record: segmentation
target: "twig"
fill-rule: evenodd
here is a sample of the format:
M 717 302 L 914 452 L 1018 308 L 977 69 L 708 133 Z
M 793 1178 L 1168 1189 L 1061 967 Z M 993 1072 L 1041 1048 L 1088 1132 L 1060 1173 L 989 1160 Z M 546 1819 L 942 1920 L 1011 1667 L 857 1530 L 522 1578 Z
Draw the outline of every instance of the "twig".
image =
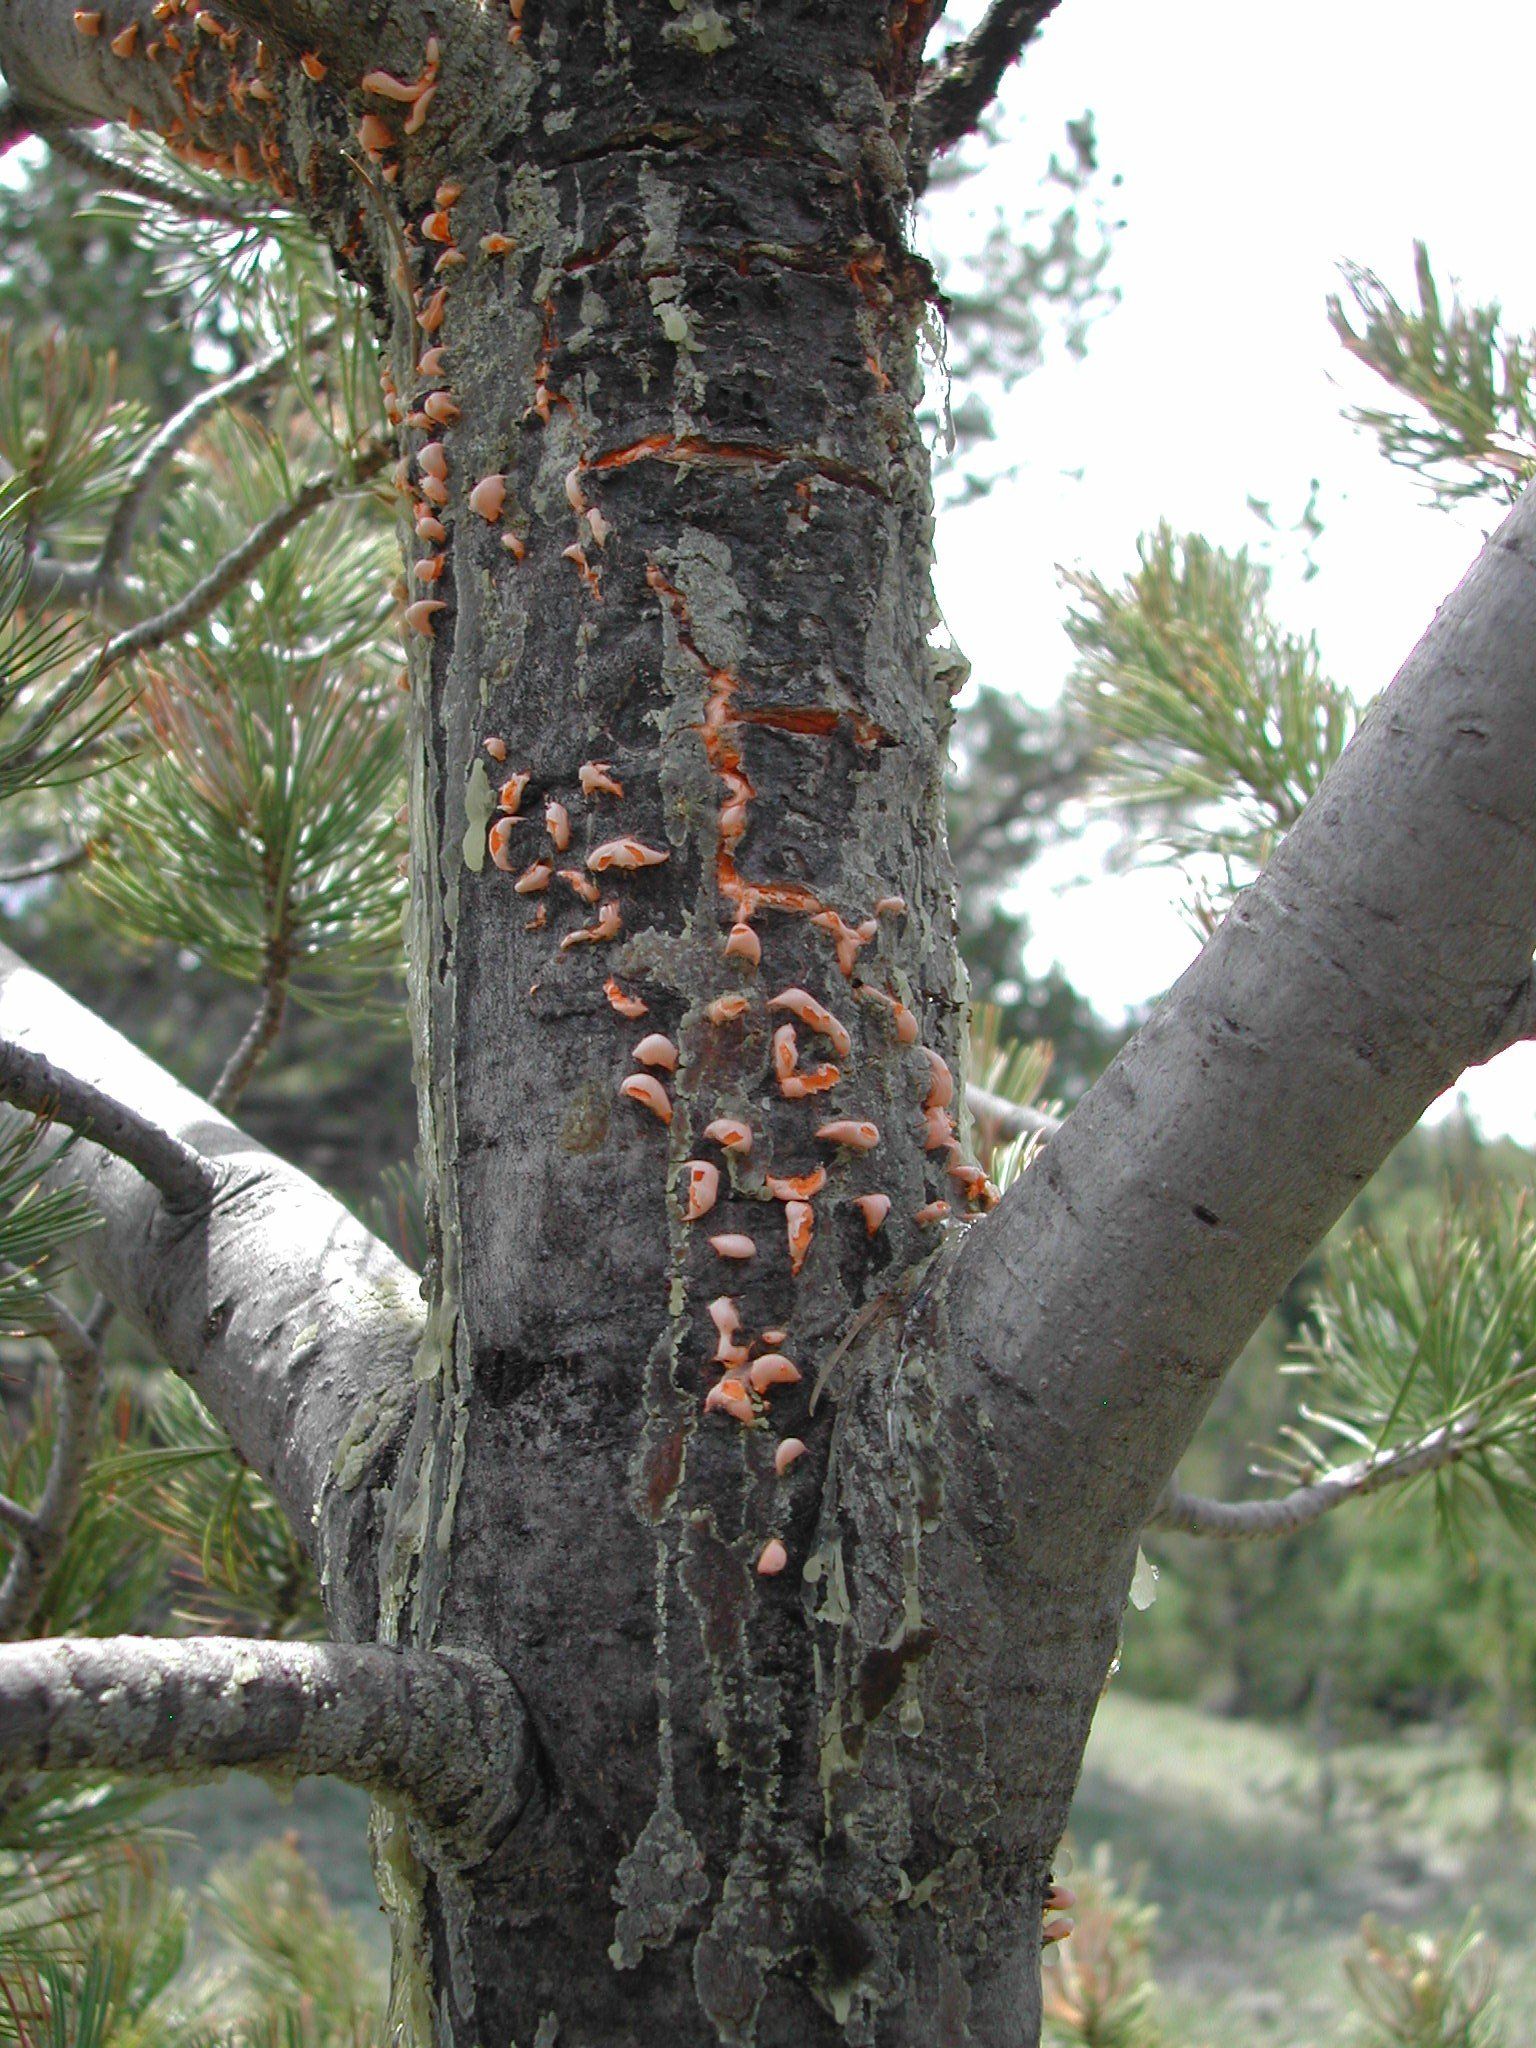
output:
M 965 1091 L 965 1099 L 974 1120 L 990 1127 L 999 1139 L 1012 1139 L 1030 1132 L 1050 1136 L 1061 1128 L 1061 1120 L 1042 1110 L 1017 1104 L 1005 1097 L 971 1084 Z
M 194 218 L 217 220 L 236 227 L 259 229 L 270 210 L 246 210 L 213 193 L 190 193 L 148 171 L 99 152 L 67 128 L 51 125 L 41 130 L 51 150 L 111 187 L 127 191 Z
M 226 404 L 231 404 L 277 379 L 288 360 L 287 351 L 277 346 L 241 370 L 202 391 L 170 417 L 144 445 L 128 473 L 91 574 L 98 588 L 104 588 L 117 581 L 132 543 L 135 527 L 158 477 L 204 419 Z
M 974 132 L 999 88 L 1003 77 L 1059 0 L 995 0 L 974 32 L 953 47 L 914 99 L 909 166 L 914 191 L 921 192 L 926 184 L 932 158 Z
M 126 1161 L 156 1188 L 174 1208 L 195 1208 L 207 1201 L 215 1186 L 214 1168 L 191 1147 L 87 1081 L 61 1071 L 41 1055 L 12 1040 L 0 1039 L 0 1098 L 38 1117 L 61 1122 Z
M 391 457 L 390 445 L 379 437 L 370 437 L 349 462 L 315 476 L 250 532 L 246 537 L 175 603 L 111 637 L 104 646 L 82 659 L 31 719 L 11 749 L 13 762 L 25 763 L 28 748 L 41 745 L 56 717 L 49 709 L 66 692 L 91 688 L 125 660 L 155 649 L 201 622 L 314 510 L 376 474 Z
M 457 1650 L 400 1650 L 371 1645 L 264 1641 L 226 1636 L 170 1640 L 124 1637 L 43 1639 L 0 1647 L 0 1771 L 120 1770 L 188 1780 L 231 1768 L 275 1768 L 287 1775 L 329 1774 L 411 1802 L 437 1824 L 486 1843 L 512 1823 L 531 1789 L 534 1760 L 524 1710 L 510 1679 L 490 1660 Z
M 171 606 L 113 637 L 94 659 L 100 676 L 126 659 L 157 648 L 201 622 L 269 554 L 316 509 L 382 470 L 392 452 L 388 443 L 372 436 L 349 463 L 321 473 L 304 484 L 289 501 L 254 527 L 248 537 Z
M 92 1437 L 105 1363 L 98 1341 L 57 1298 L 49 1294 L 49 1319 L 39 1332 L 50 1344 L 59 1368 L 60 1390 L 58 1418 L 47 1472 L 38 1503 L 28 1515 L 29 1527 L 22 1531 L 0 1586 L 0 1636 L 22 1635 L 32 1623 L 59 1562 L 76 1515 L 91 1456 Z
M 1227 1502 L 1187 1493 L 1171 1482 L 1159 1499 L 1148 1526 L 1232 1542 L 1284 1536 L 1310 1525 L 1341 1504 L 1449 1465 L 1469 1454 L 1477 1442 L 1469 1423 L 1439 1428 L 1416 1442 L 1388 1452 L 1377 1453 L 1328 1473 L 1318 1480 L 1269 1501 Z
M 89 844 L 68 849 L 65 853 L 12 870 L 0 872 L 0 886 L 15 885 L 70 871 L 86 862 L 91 857 Z
M 288 989 L 289 950 L 285 940 L 270 944 L 263 976 L 261 1000 L 247 1030 L 229 1058 L 208 1096 L 210 1103 L 223 1113 L 231 1115 L 260 1061 L 278 1034 L 285 1012 Z

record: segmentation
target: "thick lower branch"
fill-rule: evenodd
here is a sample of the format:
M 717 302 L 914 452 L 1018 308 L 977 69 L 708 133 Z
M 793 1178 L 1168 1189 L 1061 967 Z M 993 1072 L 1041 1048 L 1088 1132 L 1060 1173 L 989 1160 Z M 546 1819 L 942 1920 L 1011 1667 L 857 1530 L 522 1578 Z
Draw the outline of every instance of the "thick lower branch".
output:
M 1199 958 L 988 1220 L 972 1229 L 957 1253 L 948 1295 L 957 1347 L 981 1375 L 1017 1397 L 1007 1461 L 1039 1513 L 1063 1513 L 1075 1544 L 1098 1522 L 1101 1541 L 1115 1551 L 1145 1522 L 1223 1375 L 1292 1273 L 1431 1101 L 1486 1052 L 1525 1002 L 1536 920 L 1536 494 L 1527 493 L 1451 597 L 1257 882 L 1242 894 Z
M 423 1319 L 415 1277 L 325 1190 L 266 1151 L 54 985 L 0 947 L 0 1039 L 50 1053 L 85 1083 L 109 1086 L 122 1103 L 218 1169 L 217 1193 L 191 1211 L 177 1211 L 133 1168 L 94 1143 L 75 1142 L 53 1172 L 88 1195 L 102 1221 L 79 1241 L 74 1257 L 85 1275 L 195 1389 L 250 1463 L 270 1485 L 296 1533 L 321 1568 L 337 1628 L 348 1636 L 372 1634 L 376 1592 L 369 1554 L 381 1505 L 376 1499 L 415 1404 L 413 1362 Z
M 453 1650 L 403 1651 L 375 1646 L 259 1642 L 230 1636 L 171 1640 L 122 1635 L 103 1639 L 44 1639 L 0 1648 L 0 1772 L 115 1770 L 176 1779 L 196 1778 L 231 1768 L 279 1770 L 284 1776 L 335 1775 L 376 1793 L 406 1800 L 436 1826 L 486 1846 L 514 1819 L 530 1788 L 531 1756 L 525 1719 L 511 1680 L 488 1660 Z

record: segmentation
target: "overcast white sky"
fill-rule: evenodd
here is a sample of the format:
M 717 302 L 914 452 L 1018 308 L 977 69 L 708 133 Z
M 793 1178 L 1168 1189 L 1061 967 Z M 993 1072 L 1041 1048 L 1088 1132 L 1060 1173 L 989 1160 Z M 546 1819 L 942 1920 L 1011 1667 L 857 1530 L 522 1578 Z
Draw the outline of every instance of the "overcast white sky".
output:
M 1409 291 L 1412 238 L 1426 238 L 1439 271 L 1536 327 L 1528 143 L 1512 81 L 1536 75 L 1536 11 L 1506 0 L 1464 0 L 1451 14 L 1422 0 L 1295 0 L 1284 10 L 1210 0 L 1065 0 L 1004 92 L 1010 138 L 973 188 L 978 206 L 1029 204 L 1031 183 L 1067 119 L 1094 110 L 1104 168 L 1123 174 L 1112 271 L 1123 303 L 1096 327 L 1083 363 L 1056 352 L 998 416 L 1008 450 L 1023 458 L 1018 479 L 940 522 L 940 596 L 953 633 L 983 680 L 1046 701 L 1058 691 L 1069 657 L 1056 563 L 1081 564 L 1116 578 L 1133 562 L 1136 536 L 1161 516 L 1235 547 L 1260 535 L 1244 504 L 1250 492 L 1294 519 L 1318 475 L 1325 528 L 1314 582 L 1277 576 L 1277 609 L 1292 628 L 1317 630 L 1330 672 L 1363 696 L 1384 685 L 1478 548 L 1488 511 L 1441 514 L 1341 416 L 1345 403 L 1367 399 L 1373 380 L 1341 352 L 1326 322 L 1325 301 L 1347 256 Z M 1037 967 L 1053 958 L 1108 1013 L 1158 993 L 1184 967 L 1195 948 L 1166 875 L 1143 873 L 1048 892 L 1038 870 L 1028 893 Z M 1536 1046 L 1519 1047 L 1463 1084 L 1483 1126 L 1536 1142 Z

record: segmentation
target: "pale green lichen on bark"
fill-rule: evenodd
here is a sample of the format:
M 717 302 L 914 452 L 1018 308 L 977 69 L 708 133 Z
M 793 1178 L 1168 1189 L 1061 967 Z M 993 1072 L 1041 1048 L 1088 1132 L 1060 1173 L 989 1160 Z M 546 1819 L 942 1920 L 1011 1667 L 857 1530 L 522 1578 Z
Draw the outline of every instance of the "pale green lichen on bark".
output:
M 483 759 L 476 756 L 466 779 L 464 802 L 466 827 L 463 838 L 464 861 L 469 868 L 478 873 L 483 869 L 487 855 L 487 836 L 489 824 L 496 809 L 496 800 Z

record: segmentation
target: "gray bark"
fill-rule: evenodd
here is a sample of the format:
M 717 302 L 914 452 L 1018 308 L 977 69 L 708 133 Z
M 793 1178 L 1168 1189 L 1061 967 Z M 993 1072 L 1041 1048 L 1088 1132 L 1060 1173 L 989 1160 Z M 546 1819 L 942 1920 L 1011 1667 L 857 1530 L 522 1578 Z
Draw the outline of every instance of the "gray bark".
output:
M 1431 1101 L 1496 1043 L 1529 984 L 1536 910 L 1536 501 L 1528 494 L 1499 528 L 1363 724 L 1305 815 L 1153 1017 L 1074 1112 L 985 1228 L 970 1235 L 949 1286 L 958 1345 L 988 1376 L 1003 1375 L 1017 1404 L 1019 1470 L 1040 1511 L 1067 1514 L 1111 1547 L 1133 1540 L 1230 1363 L 1302 1259 Z
M 254 142 L 372 294 L 402 414 L 409 500 L 447 530 L 413 637 L 413 996 L 435 1248 L 422 1347 L 398 1267 L 320 1195 L 16 969 L 0 977 L 0 1026 L 98 1080 L 214 1160 L 226 1178 L 208 1212 L 180 1224 L 125 1166 L 87 1147 L 72 1157 L 108 1217 L 82 1259 L 210 1403 L 318 1546 L 340 1632 L 471 1651 L 511 1674 L 530 1714 L 537 1783 L 495 1853 L 473 1868 L 430 1817 L 382 1833 L 401 2028 L 437 2048 L 483 2043 L 1028 2048 L 1037 2040 L 1040 1908 L 1143 1524 L 1228 1361 L 1306 1250 L 1438 1087 L 1498 1039 L 1528 974 L 1533 933 L 1532 582 L 1523 508 L 1448 609 L 1261 883 L 996 1214 L 949 1241 L 932 1205 L 966 1216 L 965 1169 L 943 1142 L 940 1057 L 959 1074 L 963 1011 L 941 818 L 946 689 L 930 655 L 929 514 L 913 339 L 931 283 L 901 236 L 925 9 L 686 6 L 623 14 L 568 0 L 454 16 L 426 119 L 357 88 L 368 65 L 422 77 L 429 22 L 406 4 L 389 17 L 261 8 L 289 59 L 324 34 L 322 80 L 287 65 L 270 127 L 216 102 L 190 141 L 218 160 Z M 122 117 L 130 69 L 79 45 L 57 0 L 0 0 L 0 57 L 28 104 Z M 803 1378 L 705 1408 L 720 1369 L 711 1303 L 730 1296 L 755 1353 L 787 1352 Z M 363 113 L 390 123 L 398 184 L 352 168 Z M 806 990 L 834 1019 L 806 1022 L 776 1067 L 781 993 Z M 683 1213 L 695 1161 L 719 1178 L 707 1218 Z M 879 1127 L 872 1150 L 817 1139 L 831 1119 Z M 156 75 L 135 102 L 154 122 L 184 118 Z M 600 849 L 628 836 L 661 859 L 615 870 Z M 751 1126 L 750 1154 L 703 1135 L 723 1115 Z M 641 1036 L 669 1040 L 676 1068 L 636 1067 Z M 811 1243 L 792 1255 L 790 1198 L 810 1202 Z M 518 814 L 497 820 L 497 782 L 526 773 Z M 643 1069 L 669 1121 L 620 1090 Z M 873 1235 L 855 1201 L 878 1192 L 892 1205 Z M 740 1262 L 708 1242 L 722 1232 L 754 1241 Z M 458 407 L 428 428 L 428 391 Z
M 176 1781 L 205 1777 L 232 1768 L 336 1776 L 412 1807 L 480 1858 L 505 1831 L 527 1794 L 531 1766 L 521 1711 L 504 1673 L 462 1652 L 404 1652 L 377 1647 L 212 1637 L 177 1640 L 126 1636 L 92 1639 L 45 1639 L 0 1647 L 0 1772 L 112 1769 Z M 486 1756 L 505 1760 L 506 1776 L 487 1776 Z
M 52 984 L 0 946 L 0 1039 L 41 1050 L 208 1164 L 217 1190 L 196 1207 L 174 1208 L 125 1161 L 89 1142 L 74 1143 L 57 1170 L 89 1194 L 103 1222 L 80 1240 L 74 1256 L 83 1272 L 193 1387 L 269 1486 L 322 1573 L 333 1619 L 343 1635 L 371 1636 L 378 1604 L 375 1558 L 378 1522 L 414 1396 L 412 1364 L 423 1324 L 415 1277 L 321 1188 L 264 1150 Z

